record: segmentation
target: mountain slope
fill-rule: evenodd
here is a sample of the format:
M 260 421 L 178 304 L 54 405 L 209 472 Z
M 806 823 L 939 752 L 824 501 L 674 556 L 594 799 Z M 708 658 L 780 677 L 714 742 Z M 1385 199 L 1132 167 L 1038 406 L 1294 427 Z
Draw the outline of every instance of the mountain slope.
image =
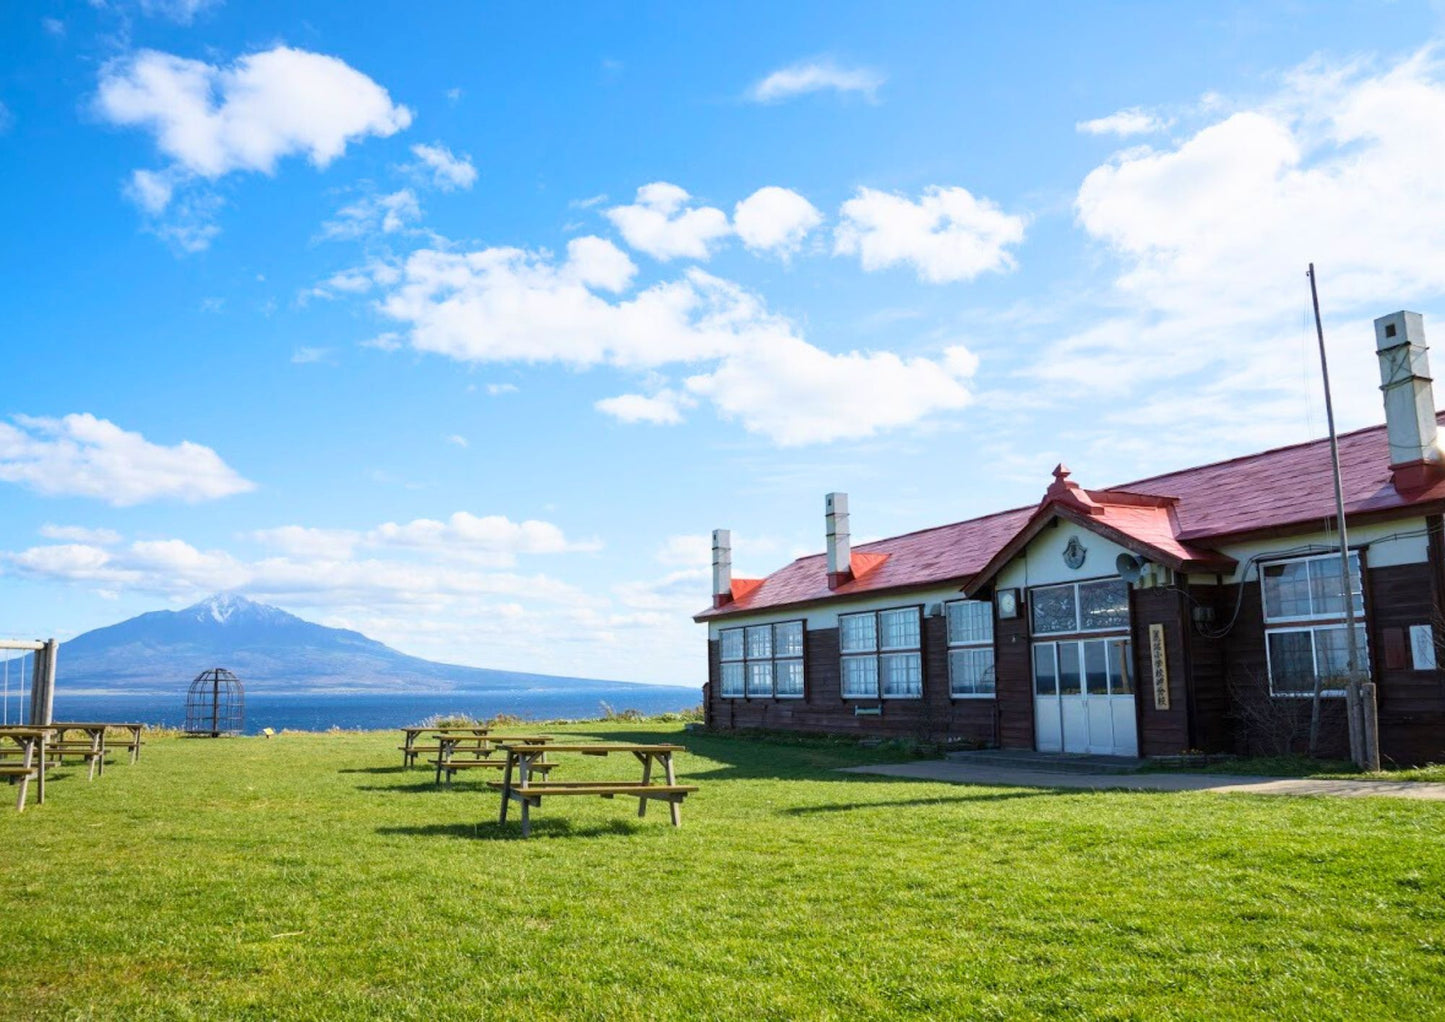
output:
M 56 683 L 67 688 L 142 691 L 173 690 L 206 668 L 224 666 L 238 675 L 249 691 L 268 692 L 359 690 L 376 692 L 479 691 L 496 688 L 545 688 L 614 687 L 620 683 L 449 665 L 407 655 L 354 631 L 321 626 L 276 608 L 228 594 L 213 597 L 179 611 L 156 611 L 85 633 L 60 645 Z

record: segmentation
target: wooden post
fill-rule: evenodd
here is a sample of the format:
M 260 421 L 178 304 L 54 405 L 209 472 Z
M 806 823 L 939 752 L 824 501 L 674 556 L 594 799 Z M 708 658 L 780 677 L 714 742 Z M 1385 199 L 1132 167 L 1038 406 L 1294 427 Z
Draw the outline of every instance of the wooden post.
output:
M 516 756 L 513 750 L 508 749 L 504 773 L 499 821 L 500 824 L 505 824 L 508 812 L 508 804 L 511 799 L 511 783 L 513 772 L 513 766 Z
M 1365 682 L 1360 689 L 1361 720 L 1364 742 L 1364 769 L 1373 772 L 1379 772 L 1381 768 L 1378 734 L 1378 726 L 1376 686 L 1373 682 Z
M 1346 681 L 1346 708 L 1350 754 L 1350 758 L 1355 765 L 1363 769 L 1365 762 L 1359 681 L 1352 676 Z
M 670 786 L 675 785 L 674 767 L 672 758 L 673 754 L 669 751 L 662 754 L 665 768 L 666 783 Z M 676 800 L 677 796 L 674 794 L 670 806 L 671 821 L 674 827 L 680 827 L 680 803 Z

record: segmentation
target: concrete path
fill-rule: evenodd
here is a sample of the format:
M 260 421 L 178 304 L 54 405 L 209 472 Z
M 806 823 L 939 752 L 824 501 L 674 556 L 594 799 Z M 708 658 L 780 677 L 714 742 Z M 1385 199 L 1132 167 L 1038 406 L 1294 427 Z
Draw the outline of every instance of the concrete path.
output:
M 1445 801 L 1445 783 L 1427 782 L 1308 779 L 1189 773 L 1093 774 L 1054 772 L 941 761 L 920 761 L 911 763 L 843 768 L 842 772 L 877 775 L 964 784 L 1100 790 L 1126 790 L 1167 792 L 1198 791 L 1267 795 L 1366 797 L 1376 796 Z

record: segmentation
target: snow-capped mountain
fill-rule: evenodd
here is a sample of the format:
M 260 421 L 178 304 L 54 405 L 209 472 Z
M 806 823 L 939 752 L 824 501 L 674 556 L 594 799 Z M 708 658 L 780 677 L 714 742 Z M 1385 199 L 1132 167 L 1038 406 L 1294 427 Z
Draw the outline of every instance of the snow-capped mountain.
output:
M 443 664 L 409 656 L 354 631 L 317 625 L 278 608 L 231 594 L 219 594 L 180 610 L 146 613 L 111 626 L 96 629 L 62 643 L 58 660 L 58 684 L 74 689 L 169 690 L 187 682 L 203 669 L 220 666 L 232 670 L 254 692 L 356 690 L 396 692 L 528 687 L 578 688 L 593 685 L 615 687 L 618 683 Z

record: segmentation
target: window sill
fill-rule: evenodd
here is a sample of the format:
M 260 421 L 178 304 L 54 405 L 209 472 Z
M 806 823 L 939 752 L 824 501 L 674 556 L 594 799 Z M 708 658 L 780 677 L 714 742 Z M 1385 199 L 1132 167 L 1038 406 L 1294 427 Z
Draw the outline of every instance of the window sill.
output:
M 950 693 L 950 699 L 955 701 L 962 700 L 991 700 L 996 699 L 996 693 Z

